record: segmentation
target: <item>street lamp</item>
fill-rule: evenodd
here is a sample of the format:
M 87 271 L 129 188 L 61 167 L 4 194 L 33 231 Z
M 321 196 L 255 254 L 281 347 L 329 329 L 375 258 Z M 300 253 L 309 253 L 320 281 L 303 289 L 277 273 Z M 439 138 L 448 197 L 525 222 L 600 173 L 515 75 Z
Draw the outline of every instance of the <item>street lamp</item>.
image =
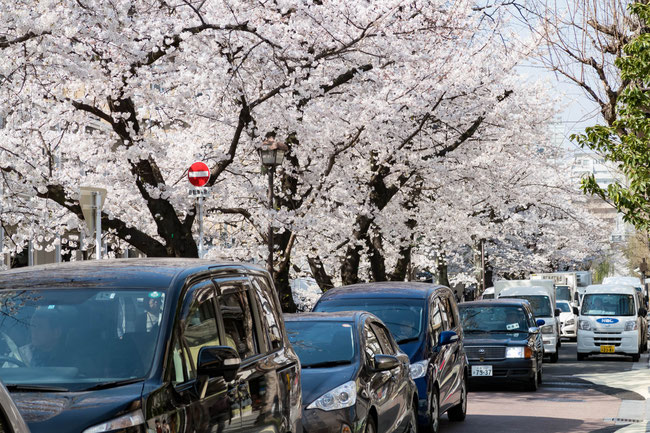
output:
M 281 165 L 288 147 L 285 143 L 277 141 L 271 136 L 263 141 L 262 146 L 258 149 L 262 164 L 267 169 L 268 181 L 268 209 L 271 211 L 274 207 L 274 175 L 276 166 Z M 273 228 L 272 219 L 269 221 L 268 234 L 268 250 L 267 269 L 273 279 Z

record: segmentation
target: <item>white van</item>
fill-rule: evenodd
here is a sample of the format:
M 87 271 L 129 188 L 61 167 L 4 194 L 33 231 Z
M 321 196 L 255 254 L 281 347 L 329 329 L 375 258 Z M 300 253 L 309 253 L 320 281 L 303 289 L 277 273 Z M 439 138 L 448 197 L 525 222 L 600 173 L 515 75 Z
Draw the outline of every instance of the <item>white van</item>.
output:
M 577 359 L 582 360 L 591 354 L 608 354 L 613 353 L 630 355 L 635 362 L 639 360 L 642 349 L 642 329 L 647 310 L 640 305 L 635 286 L 615 284 L 589 285 L 585 290 L 579 316 L 577 339 Z
M 495 284 L 495 291 L 497 291 L 498 298 L 513 298 L 528 300 L 532 308 L 536 319 L 542 319 L 545 323 L 541 326 L 542 338 L 544 346 L 544 354 L 549 356 L 552 363 L 558 362 L 560 345 L 560 334 L 559 323 L 557 317 L 560 313 L 555 304 L 555 290 L 552 281 L 546 286 L 527 285 L 499 288 L 499 280 Z M 548 280 L 527 281 L 534 284 L 539 282 Z M 512 283 L 511 280 L 506 283 Z

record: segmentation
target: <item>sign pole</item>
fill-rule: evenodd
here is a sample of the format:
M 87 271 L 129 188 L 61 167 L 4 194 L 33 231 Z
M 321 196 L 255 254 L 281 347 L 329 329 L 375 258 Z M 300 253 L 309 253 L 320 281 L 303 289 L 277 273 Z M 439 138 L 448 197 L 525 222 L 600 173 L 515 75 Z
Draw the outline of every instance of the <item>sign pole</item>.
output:
M 199 214 L 199 250 L 198 252 L 199 258 L 203 258 L 204 243 L 203 242 L 203 196 L 199 196 L 198 200 Z
M 102 258 L 102 252 L 101 235 L 102 231 L 101 226 L 101 197 L 99 193 L 93 191 L 94 205 L 96 214 L 95 217 L 95 243 L 96 259 L 99 260 Z

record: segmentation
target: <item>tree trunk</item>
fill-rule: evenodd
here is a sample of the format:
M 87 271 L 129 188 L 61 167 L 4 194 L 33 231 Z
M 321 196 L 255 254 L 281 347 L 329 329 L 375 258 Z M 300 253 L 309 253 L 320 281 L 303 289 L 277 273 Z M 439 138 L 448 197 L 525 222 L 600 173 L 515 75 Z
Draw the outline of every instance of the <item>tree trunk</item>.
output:
M 325 292 L 330 289 L 334 287 L 331 278 L 327 273 L 321 260 L 317 255 L 316 257 L 308 257 L 308 261 L 312 275 L 316 281 L 322 291 Z

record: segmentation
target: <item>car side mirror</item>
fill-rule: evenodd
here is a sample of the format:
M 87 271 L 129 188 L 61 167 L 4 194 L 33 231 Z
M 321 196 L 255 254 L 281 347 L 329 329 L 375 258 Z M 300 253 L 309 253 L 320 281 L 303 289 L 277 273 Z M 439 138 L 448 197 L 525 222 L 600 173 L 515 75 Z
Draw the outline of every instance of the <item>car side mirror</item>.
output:
M 578 307 L 573 307 L 572 310 L 573 310 L 573 314 L 577 316 L 579 316 L 579 311 Z
M 554 312 L 555 313 L 555 317 L 559 317 L 561 313 L 561 310 L 557 308 L 556 308 Z
M 197 366 L 197 375 L 201 376 L 216 377 L 222 377 L 228 382 L 234 380 L 236 374 L 239 369 L 241 361 L 238 352 L 233 348 L 225 346 L 207 346 L 201 348 L 199 352 Z
M 385 371 L 390 370 L 400 365 L 400 361 L 397 357 L 390 355 L 378 354 L 373 356 L 374 371 Z
M 443 331 L 440 335 L 438 346 L 442 346 L 450 344 L 454 342 L 458 341 L 459 338 L 457 334 L 453 331 Z
M 545 325 L 545 320 L 541 319 L 537 319 L 536 322 L 537 327 L 541 327 L 541 326 Z
M 539 328 L 537 327 L 529 327 L 528 329 L 528 333 L 531 334 L 537 334 L 539 332 Z
M 639 307 L 638 315 L 644 317 L 646 317 L 648 312 L 645 308 L 641 307 L 640 309 Z

